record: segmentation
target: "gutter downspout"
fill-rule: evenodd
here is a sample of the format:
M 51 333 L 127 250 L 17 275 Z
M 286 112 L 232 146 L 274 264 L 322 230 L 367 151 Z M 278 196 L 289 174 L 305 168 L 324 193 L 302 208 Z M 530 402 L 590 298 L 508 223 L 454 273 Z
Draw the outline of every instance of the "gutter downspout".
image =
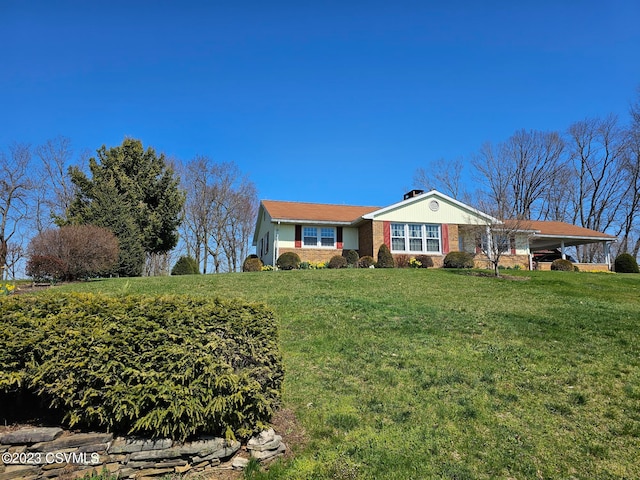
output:
M 278 221 L 275 229 L 274 242 L 274 246 L 273 251 L 274 255 L 273 262 L 274 269 L 278 268 L 277 267 L 276 263 L 277 259 L 279 256 L 279 231 L 280 221 Z

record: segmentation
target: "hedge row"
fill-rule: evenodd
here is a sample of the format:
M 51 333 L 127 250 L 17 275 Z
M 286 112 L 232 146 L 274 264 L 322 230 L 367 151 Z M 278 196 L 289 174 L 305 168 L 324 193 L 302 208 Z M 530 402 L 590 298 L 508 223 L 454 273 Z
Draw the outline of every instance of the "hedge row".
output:
M 53 408 L 61 409 L 69 426 L 107 429 L 111 431 L 182 440 L 192 436 L 205 434 L 244 438 L 263 428 L 280 400 L 283 371 L 276 324 L 271 312 L 261 305 L 178 296 L 131 296 L 113 297 L 89 294 L 8 297 L 0 301 L 0 316 L 3 324 L 0 330 L 0 393 L 19 396 L 26 390 L 34 392 Z

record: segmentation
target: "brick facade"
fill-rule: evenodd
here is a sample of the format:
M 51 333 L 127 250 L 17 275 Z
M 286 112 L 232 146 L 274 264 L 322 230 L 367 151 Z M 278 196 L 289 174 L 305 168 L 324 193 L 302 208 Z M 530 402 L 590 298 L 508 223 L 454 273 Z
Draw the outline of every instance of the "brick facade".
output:
M 506 268 L 510 267 L 512 268 L 518 266 L 522 269 L 529 270 L 529 256 L 526 255 L 503 254 L 500 258 L 499 265 Z M 492 269 L 493 266 L 489 260 L 482 254 L 477 254 L 474 260 L 475 268 L 488 269 Z
M 279 254 L 281 255 L 286 252 L 293 252 L 297 254 L 303 262 L 328 262 L 333 256 L 342 255 L 343 249 L 325 249 L 301 248 L 297 249 L 293 248 L 281 248 Z
M 458 225 L 454 224 L 448 224 L 448 238 L 449 240 L 448 245 L 449 247 L 448 252 L 455 251 L 459 251 L 459 230 Z
M 373 241 L 373 223 L 371 220 L 367 220 L 367 221 L 359 226 L 358 233 L 359 244 L 359 248 L 358 252 L 360 257 L 367 256 L 374 256 Z

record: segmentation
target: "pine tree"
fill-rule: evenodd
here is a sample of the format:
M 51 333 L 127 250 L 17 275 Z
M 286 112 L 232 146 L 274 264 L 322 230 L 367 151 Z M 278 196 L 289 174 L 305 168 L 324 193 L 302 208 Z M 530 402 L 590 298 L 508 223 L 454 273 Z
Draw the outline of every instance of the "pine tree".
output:
M 91 158 L 89 163 L 90 177 L 77 168 L 70 169 L 71 179 L 77 189 L 76 196 L 68 211 L 67 223 L 92 224 L 111 229 L 118 239 L 120 248 L 119 274 L 125 276 L 137 276 L 141 274 L 146 253 L 164 253 L 175 247 L 178 241 L 177 229 L 180 222 L 180 213 L 184 200 L 184 194 L 179 188 L 179 182 L 171 167 L 167 165 L 163 154 L 158 156 L 151 147 L 145 151 L 140 140 L 126 138 L 120 146 L 108 149 L 104 146 L 98 149 L 97 158 Z

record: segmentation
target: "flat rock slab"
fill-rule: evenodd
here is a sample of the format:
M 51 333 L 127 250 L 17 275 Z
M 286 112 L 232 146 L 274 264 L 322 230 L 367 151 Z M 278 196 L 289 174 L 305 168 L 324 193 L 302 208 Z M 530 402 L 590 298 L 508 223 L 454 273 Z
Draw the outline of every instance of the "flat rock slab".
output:
M 169 439 L 159 439 L 155 440 L 139 439 L 116 438 L 109 449 L 109 453 L 130 453 L 142 451 L 166 449 L 172 447 L 173 441 Z
M 262 451 L 254 450 L 251 451 L 251 457 L 263 462 L 284 454 L 286 451 L 286 446 L 282 441 L 279 446 L 276 450 L 266 450 Z
M 0 444 L 30 444 L 53 441 L 63 433 L 63 429 L 56 427 L 31 427 L 29 428 L 25 428 L 0 435 Z
M 79 433 L 60 438 L 49 442 L 43 442 L 34 444 L 30 448 L 31 451 L 43 451 L 48 452 L 60 450 L 68 448 L 74 448 L 83 447 L 89 445 L 97 445 L 111 442 L 113 438 L 113 434 L 109 433 Z

